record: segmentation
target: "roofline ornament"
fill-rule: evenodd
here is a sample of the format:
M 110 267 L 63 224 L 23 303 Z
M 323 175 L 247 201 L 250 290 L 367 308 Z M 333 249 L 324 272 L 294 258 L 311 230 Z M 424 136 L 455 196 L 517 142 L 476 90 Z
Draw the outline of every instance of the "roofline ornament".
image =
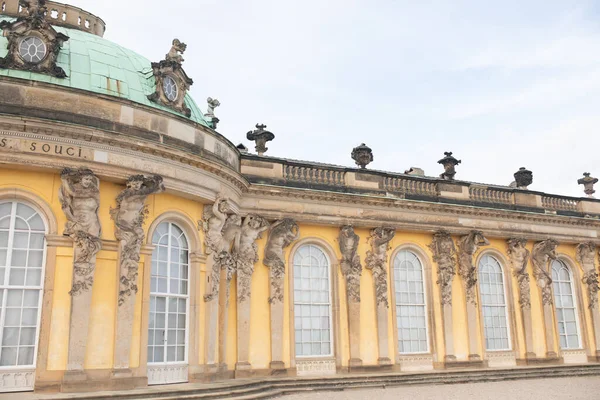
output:
M 372 149 L 365 145 L 363 142 L 362 144 L 356 147 L 352 150 L 351 157 L 355 161 L 356 165 L 363 169 L 374 160 Z
M 590 198 L 594 198 L 593 194 L 595 193 L 594 186 L 599 180 L 598 179 L 598 178 L 591 177 L 589 172 L 585 172 L 583 173 L 584 177 L 579 179 L 577 182 L 580 185 L 584 185 L 584 193 Z
M 173 39 L 170 51 L 166 54 L 165 59 L 159 62 L 155 62 L 151 64 L 156 83 L 155 93 L 148 95 L 148 99 L 156 103 L 172 109 L 188 117 L 191 117 L 191 110 L 185 105 L 185 99 L 187 92 L 193 84 L 193 80 L 186 74 L 182 67 L 183 59 L 182 55 L 187 48 L 187 45 L 178 39 Z M 173 80 L 178 88 L 175 100 L 170 100 L 164 90 L 164 83 L 168 76 Z
M 444 165 L 445 172 L 440 175 L 440 178 L 446 180 L 453 180 L 456 173 L 455 167 L 462 162 L 461 161 L 452 156 L 453 152 L 445 152 L 445 157 L 439 160 L 438 163 Z
M 276 136 L 271 132 L 264 129 L 268 126 L 258 123 L 254 126 L 257 128 L 256 130 L 247 132 L 247 139 L 255 142 L 256 144 L 255 149 L 260 157 L 269 149 L 266 147 L 266 143 L 273 140 Z
M 20 70 L 46 74 L 59 78 L 66 78 L 67 75 L 63 68 L 57 66 L 57 59 L 63 43 L 69 40 L 69 37 L 56 31 L 52 25 L 46 19 L 47 9 L 45 0 L 20 0 L 20 6 L 27 10 L 27 15 L 22 16 L 11 22 L 5 21 L 0 22 L 0 27 L 3 31 L 4 36 L 8 38 L 8 53 L 4 58 L 0 58 L 0 68 Z M 24 59 L 19 52 L 19 48 L 23 40 L 30 37 L 34 37 L 42 41 L 46 47 L 46 51 L 42 59 L 38 62 L 30 62 Z

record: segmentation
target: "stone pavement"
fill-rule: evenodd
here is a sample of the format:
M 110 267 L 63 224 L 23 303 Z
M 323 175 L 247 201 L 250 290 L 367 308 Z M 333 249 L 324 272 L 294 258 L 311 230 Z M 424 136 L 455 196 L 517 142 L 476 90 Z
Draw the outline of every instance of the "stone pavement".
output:
M 297 394 L 281 397 L 282 400 L 306 400 L 310 399 L 327 400 L 396 400 L 400 399 L 423 400 L 510 400 L 600 400 L 600 377 L 596 376 L 584 377 L 553 378 L 494 382 L 472 383 L 449 385 L 432 385 L 393 387 L 382 389 L 358 389 L 333 392 L 320 392 Z

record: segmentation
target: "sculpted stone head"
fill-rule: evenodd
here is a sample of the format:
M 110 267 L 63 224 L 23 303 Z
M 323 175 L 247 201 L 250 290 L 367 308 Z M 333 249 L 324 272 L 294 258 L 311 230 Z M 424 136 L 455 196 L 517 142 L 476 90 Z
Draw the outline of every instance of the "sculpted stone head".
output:
M 219 211 L 223 213 L 226 213 L 230 210 L 229 207 L 228 201 L 225 199 L 221 199 L 219 202 L 218 207 Z
M 94 186 L 95 182 L 94 176 L 90 174 L 84 174 L 81 179 L 81 183 L 82 187 L 87 188 Z

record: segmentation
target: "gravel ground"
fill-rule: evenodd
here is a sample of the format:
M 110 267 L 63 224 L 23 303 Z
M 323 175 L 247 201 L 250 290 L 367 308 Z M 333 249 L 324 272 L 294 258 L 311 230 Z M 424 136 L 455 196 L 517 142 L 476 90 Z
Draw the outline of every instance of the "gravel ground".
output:
M 441 400 L 463 400 L 476 399 L 505 400 L 503 399 L 518 400 L 522 399 L 531 400 L 581 400 L 600 400 L 600 377 L 596 376 L 586 377 L 554 378 L 510 381 L 443 385 L 394 387 L 383 389 L 357 389 L 334 392 L 319 392 L 289 395 L 281 398 L 283 400 L 303 400 L 308 399 L 331 400 L 397 400 L 401 399 L 416 400 L 424 399 Z

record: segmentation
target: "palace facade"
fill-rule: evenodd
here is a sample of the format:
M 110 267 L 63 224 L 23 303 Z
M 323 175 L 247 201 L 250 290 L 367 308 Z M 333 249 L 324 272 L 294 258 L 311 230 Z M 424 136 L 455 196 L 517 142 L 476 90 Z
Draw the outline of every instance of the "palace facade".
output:
M 440 161 L 440 176 L 425 176 L 419 168 L 400 173 L 370 170 L 371 150 L 363 144 L 352 151 L 357 169 L 267 156 L 266 143 L 275 137 L 261 125 L 247 134 L 256 144 L 256 155 L 217 133 L 216 99 L 210 99 L 204 113 L 187 93 L 192 83 L 181 55 L 187 46 L 176 39 L 163 60 L 152 61 L 103 38 L 105 26 L 101 19 L 76 7 L 42 0 L 4 0 L 0 15 L 0 182 L 0 391 L 79 391 L 125 389 L 182 382 L 200 382 L 262 376 L 318 376 L 353 373 L 422 371 L 452 368 L 492 368 L 547 364 L 583 364 L 599 362 L 600 326 L 597 265 L 600 224 L 600 202 L 591 197 L 574 198 L 527 190 L 532 173 L 521 168 L 511 186 L 477 184 L 459 180 L 459 161 L 449 152 Z M 587 174 L 581 181 L 590 197 L 596 180 Z

